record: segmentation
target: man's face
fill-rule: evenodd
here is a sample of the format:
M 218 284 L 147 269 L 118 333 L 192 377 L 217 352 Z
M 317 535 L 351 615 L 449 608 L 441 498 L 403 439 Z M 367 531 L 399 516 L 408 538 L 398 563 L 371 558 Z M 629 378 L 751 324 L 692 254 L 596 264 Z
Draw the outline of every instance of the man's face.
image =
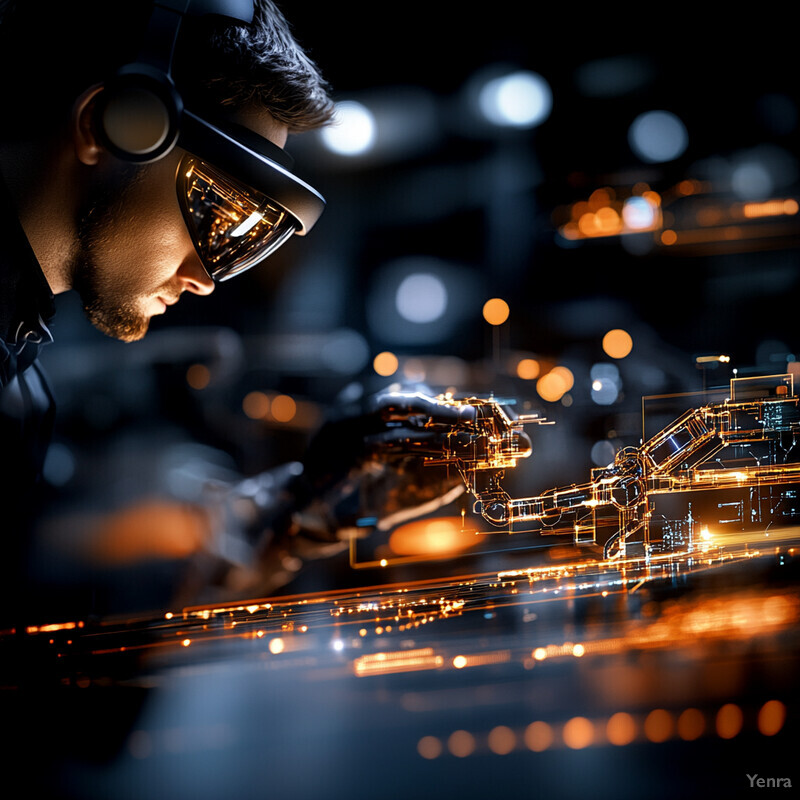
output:
M 163 313 L 186 291 L 205 296 L 213 291 L 214 283 L 203 268 L 185 224 L 176 189 L 176 172 L 184 151 L 176 149 L 154 164 L 140 166 L 113 164 L 109 170 L 98 171 L 78 221 L 78 248 L 73 270 L 73 286 L 80 296 L 88 318 L 103 333 L 124 341 L 139 340 L 147 332 L 152 316 Z M 283 148 L 288 130 L 263 112 L 241 112 L 234 119 Z

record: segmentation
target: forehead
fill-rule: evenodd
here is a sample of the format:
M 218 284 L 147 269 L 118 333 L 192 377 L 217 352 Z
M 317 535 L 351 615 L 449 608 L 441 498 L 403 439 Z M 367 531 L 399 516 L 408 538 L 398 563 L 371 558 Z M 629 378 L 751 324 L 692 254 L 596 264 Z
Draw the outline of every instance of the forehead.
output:
M 285 147 L 288 136 L 288 127 L 284 124 L 278 122 L 271 116 L 267 110 L 260 106 L 253 106 L 229 111 L 225 115 L 226 119 L 231 122 L 248 128 L 257 134 L 269 140 L 281 148 Z

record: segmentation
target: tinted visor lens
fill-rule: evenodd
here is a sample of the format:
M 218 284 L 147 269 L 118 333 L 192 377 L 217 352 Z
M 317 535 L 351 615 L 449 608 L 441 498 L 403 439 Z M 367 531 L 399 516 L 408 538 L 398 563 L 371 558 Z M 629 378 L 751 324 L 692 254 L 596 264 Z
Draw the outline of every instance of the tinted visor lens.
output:
M 216 281 L 224 281 L 258 264 L 292 236 L 298 226 L 297 220 L 279 205 L 260 193 L 242 184 L 205 162 L 188 154 L 182 159 L 177 178 L 177 187 L 179 199 L 186 223 L 199 256 L 208 274 Z

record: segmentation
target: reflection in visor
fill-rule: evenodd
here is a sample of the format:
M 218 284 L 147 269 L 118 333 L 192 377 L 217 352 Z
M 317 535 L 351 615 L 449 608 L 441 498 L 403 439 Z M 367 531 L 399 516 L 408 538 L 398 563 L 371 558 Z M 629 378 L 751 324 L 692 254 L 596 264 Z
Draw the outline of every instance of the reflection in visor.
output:
M 208 164 L 188 154 L 183 159 L 179 168 L 177 184 L 179 198 L 184 217 L 197 251 L 207 272 L 215 281 L 223 281 L 259 263 L 286 241 L 295 231 L 297 223 L 285 210 L 262 194 L 240 184 Z

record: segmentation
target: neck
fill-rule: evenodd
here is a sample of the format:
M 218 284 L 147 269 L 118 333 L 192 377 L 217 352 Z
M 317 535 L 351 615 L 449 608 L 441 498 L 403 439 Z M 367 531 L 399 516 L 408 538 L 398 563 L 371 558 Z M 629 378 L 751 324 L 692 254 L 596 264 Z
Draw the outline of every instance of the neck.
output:
M 14 142 L 0 146 L 0 167 L 17 210 L 22 227 L 53 293 L 63 293 L 71 288 L 71 267 L 73 250 L 77 240 L 74 222 L 74 210 L 71 204 L 74 196 L 74 177 L 61 161 L 64 157 L 52 148 L 47 148 L 40 142 Z

